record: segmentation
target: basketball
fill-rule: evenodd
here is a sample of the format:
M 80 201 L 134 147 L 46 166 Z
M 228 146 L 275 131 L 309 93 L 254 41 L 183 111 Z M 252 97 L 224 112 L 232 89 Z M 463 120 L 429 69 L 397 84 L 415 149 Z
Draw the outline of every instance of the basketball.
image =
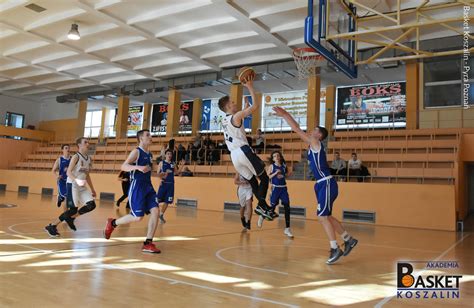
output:
M 414 281 L 414 277 L 411 275 L 406 275 L 402 277 L 402 283 L 405 287 L 409 287 L 413 285 Z
M 256 76 L 256 74 L 255 70 L 251 67 L 245 66 L 240 69 L 238 74 L 238 78 L 240 82 L 240 83 L 245 84 L 247 80 L 254 80 Z

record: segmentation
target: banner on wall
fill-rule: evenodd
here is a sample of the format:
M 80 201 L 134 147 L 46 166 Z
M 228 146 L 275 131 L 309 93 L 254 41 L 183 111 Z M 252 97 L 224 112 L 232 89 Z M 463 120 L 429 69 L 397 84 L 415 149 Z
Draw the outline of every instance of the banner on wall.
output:
M 151 128 L 152 133 L 155 132 L 162 133 L 166 133 L 167 122 L 168 116 L 168 107 L 167 103 L 161 103 L 159 104 L 154 104 L 152 110 L 152 126 L 151 124 L 152 130 Z
M 133 107 L 129 107 L 128 116 L 128 122 L 127 133 L 130 134 L 134 134 L 142 128 L 143 116 L 143 106 L 137 106 Z
M 188 101 L 186 102 L 182 102 L 181 104 L 179 122 L 180 128 L 180 132 L 191 132 L 192 130 L 192 121 L 193 105 L 193 101 Z
M 267 93 L 263 95 L 262 128 L 264 131 L 285 130 L 290 130 L 289 125 L 282 118 L 275 116 L 272 107 L 284 107 L 295 119 L 303 130 L 307 128 L 307 100 L 308 98 L 307 91 L 291 91 L 289 92 Z M 319 125 L 325 126 L 325 104 L 326 94 L 325 89 L 321 89 L 320 98 L 320 120 Z
M 218 106 L 218 99 L 208 99 L 202 101 L 202 111 L 200 131 L 205 132 L 218 132 L 222 131 L 222 121 L 225 117 L 225 113 L 220 110 Z M 244 129 L 251 129 L 252 116 L 248 116 L 244 121 Z M 245 108 L 245 96 L 243 98 L 242 108 Z M 252 97 L 248 96 L 250 105 L 252 103 Z
M 336 110 L 336 129 L 355 128 L 363 128 L 374 127 L 378 128 L 397 127 L 406 127 L 406 82 L 391 82 L 389 83 L 384 83 L 342 87 L 337 87 Z

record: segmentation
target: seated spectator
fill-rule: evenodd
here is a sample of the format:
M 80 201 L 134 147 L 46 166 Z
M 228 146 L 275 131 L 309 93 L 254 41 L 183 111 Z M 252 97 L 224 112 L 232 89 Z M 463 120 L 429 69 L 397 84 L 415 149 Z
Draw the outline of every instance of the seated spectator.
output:
M 262 151 L 259 149 L 263 149 L 265 146 L 265 138 L 263 133 L 261 129 L 258 129 L 257 132 L 256 136 L 254 138 L 256 142 L 256 144 L 255 148 L 260 150 L 257 151 L 258 153 Z
M 213 140 L 212 142 L 211 136 L 209 133 L 204 140 L 203 143 L 203 145 L 207 148 L 209 148 L 211 144 L 215 146 L 215 144 Z
M 193 147 L 194 149 L 198 149 L 201 148 L 202 144 L 202 137 L 200 133 L 197 133 L 196 137 L 194 139 L 193 143 Z
M 186 148 L 180 143 L 178 146 L 178 148 L 177 153 L 178 151 L 177 161 L 181 161 L 185 159 L 186 155 Z
M 220 161 L 220 150 L 216 149 L 214 145 L 215 144 L 211 144 L 207 155 L 208 155 L 207 159 L 210 165 L 212 165 Z
M 357 158 L 357 154 L 356 153 L 352 153 L 352 157 L 350 161 L 349 159 L 348 165 L 349 169 L 349 176 L 356 176 L 358 182 L 362 182 L 363 181 L 362 174 L 362 162 Z
M 183 170 L 180 174 L 181 176 L 186 177 L 193 177 L 193 173 L 186 165 Z
M 340 158 L 340 154 L 339 152 L 335 152 L 334 160 L 332 162 L 330 170 L 332 175 L 342 176 L 344 177 L 345 176 L 347 172 L 346 163 L 343 159 Z

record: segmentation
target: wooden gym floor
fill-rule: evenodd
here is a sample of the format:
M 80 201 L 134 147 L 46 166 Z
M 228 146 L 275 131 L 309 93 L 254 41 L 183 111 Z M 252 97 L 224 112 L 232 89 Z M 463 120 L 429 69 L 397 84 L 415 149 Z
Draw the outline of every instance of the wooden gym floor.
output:
M 21 196 L 10 191 L 0 196 L 0 204 L 14 204 L 18 207 L 0 208 L 0 307 L 148 307 L 306 307 L 329 306 L 371 307 L 384 302 L 384 307 L 437 306 L 455 305 L 472 307 L 474 296 L 474 237 L 471 232 L 460 233 L 350 224 L 346 224 L 347 230 L 361 241 L 352 254 L 333 266 L 328 266 L 324 263 L 328 255 L 328 243 L 318 222 L 293 219 L 292 226 L 295 240 L 287 239 L 283 234 L 283 219 L 273 222 L 265 222 L 262 229 L 257 230 L 255 214 L 251 233 L 241 233 L 239 214 L 169 208 L 166 217 L 167 223 L 158 227 L 156 237 L 163 254 L 156 255 L 144 254 L 140 250 L 146 226 L 144 222 L 118 228 L 109 242 L 102 238 L 102 230 L 107 217 L 125 214 L 124 203 L 119 213 L 112 203 L 103 203 L 93 212 L 76 220 L 78 231 L 74 233 L 60 225 L 61 238 L 51 239 L 42 228 L 61 212 L 55 207 L 55 199 L 32 194 Z M 461 267 L 455 271 L 462 274 L 460 300 L 402 300 L 395 298 L 396 260 L 437 260 L 457 260 Z

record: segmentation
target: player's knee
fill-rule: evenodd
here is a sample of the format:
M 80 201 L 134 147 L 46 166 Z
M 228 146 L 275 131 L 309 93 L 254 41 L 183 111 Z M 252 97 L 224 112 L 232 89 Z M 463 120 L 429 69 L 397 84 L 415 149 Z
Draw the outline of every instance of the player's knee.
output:
M 289 209 L 290 208 L 290 204 L 288 203 L 282 203 L 284 207 L 284 209 Z
M 318 220 L 320 223 L 324 223 L 328 222 L 328 216 L 318 216 Z
M 79 215 L 82 215 L 87 213 L 93 211 L 96 207 L 95 201 L 90 201 L 85 204 L 87 205 L 85 205 L 79 209 Z
M 59 220 L 62 221 L 73 216 L 78 213 L 78 209 L 77 207 L 73 207 L 71 208 L 70 208 L 59 216 Z

